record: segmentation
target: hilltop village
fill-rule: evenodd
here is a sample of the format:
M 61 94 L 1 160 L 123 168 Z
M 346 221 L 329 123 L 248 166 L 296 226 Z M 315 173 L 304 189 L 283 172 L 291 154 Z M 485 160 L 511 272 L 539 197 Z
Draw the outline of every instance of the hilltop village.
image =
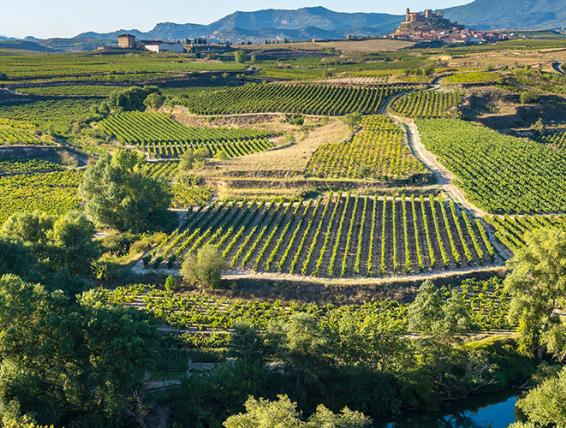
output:
M 397 29 L 390 37 L 394 39 L 401 40 L 427 42 L 441 42 L 447 44 L 467 44 L 488 43 L 512 38 L 513 34 L 502 33 L 493 31 L 487 32 L 476 31 L 465 27 L 444 17 L 443 11 L 433 11 L 427 8 L 423 13 L 415 12 L 411 12 L 409 8 L 406 9 L 405 21 L 401 23 Z

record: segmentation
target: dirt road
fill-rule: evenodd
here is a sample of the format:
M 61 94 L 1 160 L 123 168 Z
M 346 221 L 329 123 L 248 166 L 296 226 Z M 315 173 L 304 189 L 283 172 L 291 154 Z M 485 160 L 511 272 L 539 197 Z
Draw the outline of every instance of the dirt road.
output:
M 483 217 L 489 214 L 485 211 L 478 207 L 468 200 L 462 190 L 457 187 L 453 182 L 456 177 L 438 161 L 435 155 L 427 150 L 421 140 L 419 132 L 414 120 L 390 114 L 395 120 L 400 123 L 407 135 L 409 145 L 414 155 L 422 161 L 431 171 L 435 176 L 438 183 L 446 193 L 448 193 L 452 199 L 479 217 Z

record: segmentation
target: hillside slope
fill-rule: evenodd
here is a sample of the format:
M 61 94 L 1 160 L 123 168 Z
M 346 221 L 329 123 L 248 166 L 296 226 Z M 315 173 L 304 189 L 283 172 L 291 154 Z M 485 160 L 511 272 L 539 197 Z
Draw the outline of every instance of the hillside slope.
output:
M 447 18 L 478 29 L 546 29 L 566 27 L 566 1 L 562 0 L 476 0 L 469 4 L 443 10 Z

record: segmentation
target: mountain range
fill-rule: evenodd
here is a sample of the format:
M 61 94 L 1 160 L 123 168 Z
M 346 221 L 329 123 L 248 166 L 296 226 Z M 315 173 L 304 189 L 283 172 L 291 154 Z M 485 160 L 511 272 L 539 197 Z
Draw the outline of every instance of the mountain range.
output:
M 378 13 L 347 13 L 335 12 L 322 7 L 311 7 L 294 10 L 269 9 L 252 12 L 236 12 L 208 25 L 196 24 L 159 23 L 152 30 L 145 32 L 133 29 L 127 30 L 123 29 L 108 33 L 85 32 L 69 39 L 47 39 L 43 40 L 31 37 L 24 39 L 29 43 L 36 44 L 44 49 L 49 49 L 71 51 L 92 49 L 103 44 L 113 43 L 118 35 L 125 32 L 132 34 L 141 39 L 177 40 L 186 38 L 205 37 L 220 41 L 230 41 L 234 43 L 245 41 L 261 42 L 266 39 L 287 39 L 294 40 L 325 39 L 340 39 L 349 34 L 360 36 L 380 36 L 392 32 L 403 19 L 403 16 Z M 476 0 L 468 4 L 444 10 L 446 17 L 472 28 L 481 29 L 553 29 L 566 27 L 566 0 Z

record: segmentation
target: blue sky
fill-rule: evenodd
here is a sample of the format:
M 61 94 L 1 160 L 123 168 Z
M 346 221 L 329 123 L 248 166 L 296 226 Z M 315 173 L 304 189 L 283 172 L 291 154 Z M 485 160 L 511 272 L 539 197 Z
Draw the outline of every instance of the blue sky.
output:
M 197 1 L 193 0 L 1 0 L 0 11 L 0 34 L 15 37 L 22 37 L 30 35 L 38 37 L 68 37 L 87 31 L 106 32 L 121 29 L 139 29 L 143 31 L 150 30 L 157 22 L 196 23 L 207 24 L 237 10 L 249 11 L 268 8 L 292 9 L 309 6 L 323 6 L 336 11 L 352 12 L 357 11 L 402 14 L 407 6 L 419 10 L 426 8 L 442 8 L 471 2 L 471 0 L 348 0 L 319 0 L 315 1 L 283 0 L 248 0 L 244 1 L 220 0 Z

